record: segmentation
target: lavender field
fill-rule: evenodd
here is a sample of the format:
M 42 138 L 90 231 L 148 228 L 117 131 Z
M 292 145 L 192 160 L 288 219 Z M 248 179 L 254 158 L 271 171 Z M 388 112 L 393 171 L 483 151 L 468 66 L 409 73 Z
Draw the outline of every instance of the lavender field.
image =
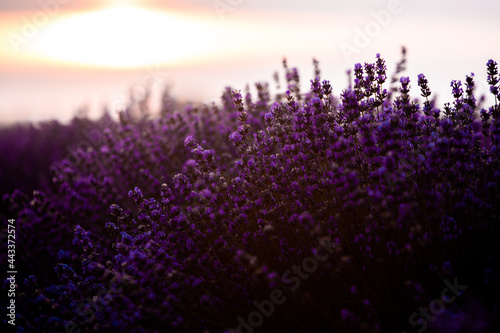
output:
M 497 61 L 485 59 L 484 73 L 490 89 L 490 99 L 477 95 L 474 73 L 450 82 L 452 100 L 439 106 L 425 75 L 406 77 L 404 51 L 396 69 L 389 69 L 380 54 L 349 70 L 347 87 L 323 77 L 320 64 L 314 59 L 314 73 L 304 75 L 285 60 L 275 82 L 255 83 L 256 95 L 241 87 L 226 88 L 218 102 L 180 107 L 173 96 L 163 95 L 157 115 L 139 102 L 122 110 L 118 121 L 105 112 L 98 121 L 77 116 L 68 125 L 54 121 L 0 128 L 0 167 L 2 234 L 0 260 L 18 271 L 14 281 L 5 278 L 2 286 L 3 332 L 267 332 L 500 332 L 500 274 L 500 80 Z M 6 248 L 15 224 L 15 258 Z M 15 283 L 15 311 L 6 295 Z

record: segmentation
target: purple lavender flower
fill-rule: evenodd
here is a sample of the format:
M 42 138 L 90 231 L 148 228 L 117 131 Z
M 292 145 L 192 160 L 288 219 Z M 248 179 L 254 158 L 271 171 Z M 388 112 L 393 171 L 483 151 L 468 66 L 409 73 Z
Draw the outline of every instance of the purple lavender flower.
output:
M 137 332 L 250 331 L 258 320 L 261 331 L 328 331 L 332 329 L 357 332 L 400 331 L 406 328 L 415 311 L 429 306 L 429 300 L 458 300 L 454 304 L 444 303 L 441 317 L 436 315 L 435 327 L 444 331 L 455 324 L 446 317 L 454 311 L 470 317 L 470 290 L 474 289 L 480 312 L 492 315 L 483 325 L 494 327 L 499 296 L 494 291 L 498 273 L 496 244 L 499 209 L 500 129 L 497 105 L 477 110 L 473 75 L 451 83 L 454 101 L 438 108 L 425 75 L 417 76 L 424 106 L 410 96 L 410 78 L 399 76 L 406 60 L 398 64 L 399 91 L 383 87 L 387 77 L 385 62 L 377 53 L 375 63 L 355 64 L 353 85 L 334 97 L 331 81 L 319 79 L 319 63 L 314 60 L 315 74 L 307 93 L 300 93 L 300 74 L 284 62 L 287 91 L 271 99 L 266 82 L 256 84 L 256 99 L 249 92 L 225 88 L 219 104 L 186 107 L 182 112 L 174 110 L 172 101 L 163 101 L 161 117 L 139 117 L 130 110 L 121 114 L 120 122 L 108 122 L 102 131 L 93 133 L 99 144 L 78 146 L 63 160 L 39 163 L 46 168 L 52 162 L 51 179 L 38 182 L 36 192 L 19 181 L 19 189 L 4 196 L 7 217 L 16 216 L 16 240 L 21 246 L 16 258 L 26 277 L 18 281 L 18 325 L 26 331 L 132 331 Z M 1 133 L 7 161 L 21 161 L 17 151 L 30 151 L 22 139 L 48 137 L 34 129 L 21 128 Z M 449 286 L 444 299 L 440 288 L 444 277 L 451 281 L 456 277 L 474 287 L 457 296 Z M 492 59 L 486 66 L 492 92 L 498 95 L 498 65 Z M 61 126 L 68 131 L 81 128 L 77 122 Z M 51 144 L 43 143 L 39 149 L 50 152 Z M 5 251 L 0 257 L 5 263 L 10 259 Z

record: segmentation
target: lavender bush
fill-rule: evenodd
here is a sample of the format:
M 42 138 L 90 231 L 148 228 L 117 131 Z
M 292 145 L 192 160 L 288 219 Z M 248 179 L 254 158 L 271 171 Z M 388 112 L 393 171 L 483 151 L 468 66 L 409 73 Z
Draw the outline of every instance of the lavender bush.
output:
M 117 122 L 108 117 L 87 124 L 94 141 L 91 145 L 78 145 L 78 136 L 71 141 L 76 149 L 62 160 L 60 152 L 49 155 L 38 165 L 44 173 L 50 160 L 50 181 L 38 182 L 36 191 L 22 184 L 5 196 L 4 217 L 17 218 L 17 260 L 23 281 L 18 281 L 18 330 L 30 332 L 396 332 L 493 332 L 499 329 L 498 244 L 500 213 L 500 94 L 497 62 L 487 62 L 488 81 L 495 103 L 486 110 L 475 97 L 473 75 L 451 83 L 453 101 L 438 109 L 425 76 L 420 74 L 416 83 L 424 100 L 420 102 L 410 96 L 411 80 L 400 75 L 405 61 L 400 63 L 392 81 L 388 83 L 385 62 L 378 54 L 374 63 L 355 64 L 351 85 L 335 97 L 331 82 L 322 79 L 317 60 L 309 91 L 301 93 L 299 72 L 284 62 L 286 92 L 271 99 L 267 83 L 257 83 L 258 98 L 227 87 L 220 104 L 192 106 L 179 113 L 166 98 L 159 117 L 136 116 L 124 111 Z M 443 294 L 443 280 L 461 290 L 451 302 L 453 287 Z M 60 127 L 71 134 L 83 130 L 74 123 Z M 19 150 L 16 145 L 3 149 L 3 156 L 15 156 Z M 36 148 L 40 152 L 51 152 L 55 144 L 47 142 Z M 3 250 L 0 260 L 7 261 Z

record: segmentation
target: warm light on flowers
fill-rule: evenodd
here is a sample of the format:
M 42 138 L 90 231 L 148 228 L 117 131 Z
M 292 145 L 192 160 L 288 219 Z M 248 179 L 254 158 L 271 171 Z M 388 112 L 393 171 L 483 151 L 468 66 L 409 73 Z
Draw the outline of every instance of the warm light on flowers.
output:
M 306 79 L 284 61 L 285 86 L 271 99 L 268 83 L 256 83 L 257 95 L 227 87 L 218 103 L 180 108 L 167 92 L 156 115 L 145 107 L 148 94 L 127 104 L 117 121 L 105 114 L 97 121 L 76 117 L 68 126 L 53 122 L 34 125 L 0 129 L 0 183 L 6 190 L 0 213 L 16 220 L 16 262 L 19 267 L 15 316 L 18 331 L 33 332 L 407 332 L 497 332 L 499 320 L 500 224 L 500 117 L 498 63 L 490 59 L 485 69 L 495 101 L 492 106 L 475 97 L 475 75 L 451 82 L 453 101 L 440 108 L 433 99 L 432 84 L 422 73 L 417 79 L 402 75 L 405 58 L 399 63 L 389 83 L 384 59 L 377 55 L 374 63 L 355 64 L 353 81 L 341 93 L 333 93 L 337 83 L 324 79 L 315 59 L 314 77 Z M 0 262 L 8 262 L 7 251 L 1 251 Z M 300 82 L 310 82 L 309 89 L 299 89 Z M 0 304 L 6 310 L 7 298 L 1 297 Z M 2 292 L 7 295 L 8 283 L 4 283 Z M 420 93 L 424 101 L 413 98 Z

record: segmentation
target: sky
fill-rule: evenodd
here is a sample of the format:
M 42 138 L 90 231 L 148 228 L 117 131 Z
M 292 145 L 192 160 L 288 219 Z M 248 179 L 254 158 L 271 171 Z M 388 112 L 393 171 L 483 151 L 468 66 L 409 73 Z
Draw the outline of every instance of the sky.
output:
M 125 105 L 130 95 L 141 96 L 148 88 L 153 91 L 151 107 L 155 110 L 161 89 L 167 86 L 175 98 L 184 101 L 217 102 L 226 85 L 243 90 L 248 83 L 254 92 L 254 82 L 268 81 L 274 90 L 273 73 L 279 71 L 283 83 L 282 58 L 286 56 L 289 66 L 298 67 L 304 90 L 313 76 L 312 58 L 319 60 L 323 78 L 332 81 L 334 93 L 338 95 L 347 85 L 346 70 L 353 68 L 355 63 L 374 62 L 376 52 L 386 59 L 389 73 L 393 71 L 403 45 L 408 49 L 408 75 L 412 82 L 412 96 L 418 96 L 417 75 L 423 72 L 428 79 L 431 90 L 438 95 L 438 105 L 451 100 L 450 80 L 462 79 L 474 71 L 479 92 L 487 93 L 485 66 L 488 59 L 500 60 L 500 19 L 500 1 L 360 0 L 337 1 L 317 0 L 306 1 L 284 0 L 193 0 L 189 1 L 141 0 L 1 0 L 0 5 L 0 125 L 20 121 L 38 121 L 52 119 L 68 122 L 80 109 L 88 109 L 90 117 L 97 117 L 106 106 L 113 114 Z

